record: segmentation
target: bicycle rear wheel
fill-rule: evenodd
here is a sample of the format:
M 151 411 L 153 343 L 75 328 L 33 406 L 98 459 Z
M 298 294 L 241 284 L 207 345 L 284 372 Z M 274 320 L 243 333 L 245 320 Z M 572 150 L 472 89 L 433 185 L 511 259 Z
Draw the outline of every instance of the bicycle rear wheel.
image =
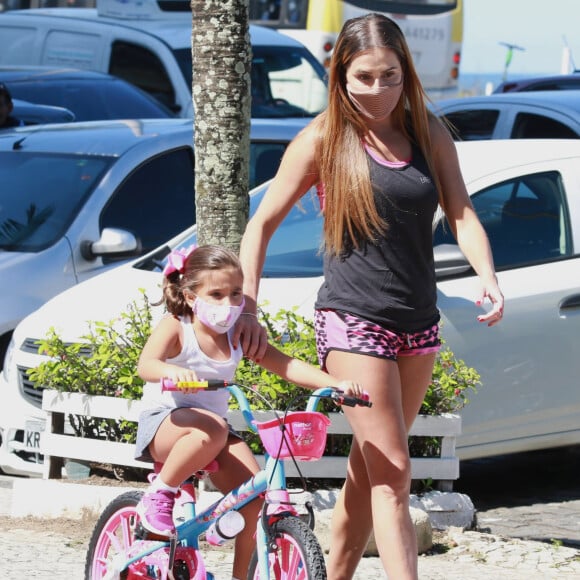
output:
M 323 553 L 316 537 L 308 525 L 294 515 L 280 519 L 273 524 L 275 544 L 276 548 L 269 553 L 269 568 L 270 578 L 278 580 L 326 580 L 327 576 Z M 255 550 L 249 567 L 248 580 L 256 580 L 260 578 L 258 566 L 258 557 L 257 550 Z
M 119 578 L 120 574 L 114 569 L 115 557 L 126 556 L 134 541 L 135 528 L 139 520 L 135 509 L 141 498 L 143 492 L 131 491 L 122 494 L 110 502 L 104 510 L 96 524 L 89 542 L 85 567 L 85 580 L 98 580 Z

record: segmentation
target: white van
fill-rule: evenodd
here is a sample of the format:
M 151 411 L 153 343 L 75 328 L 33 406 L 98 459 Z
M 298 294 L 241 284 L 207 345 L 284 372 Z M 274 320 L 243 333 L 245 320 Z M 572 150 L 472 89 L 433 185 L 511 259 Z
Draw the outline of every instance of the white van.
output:
M 189 1 L 165 3 L 161 0 L 98 0 L 96 8 L 53 8 L 10 11 L 0 14 L 0 65 L 43 65 L 62 66 L 102 71 L 123 78 L 151 94 L 182 117 L 193 117 L 193 109 L 191 92 L 192 80 L 191 38 L 192 17 Z M 258 26 L 250 26 L 253 58 L 252 63 L 252 118 L 314 116 L 326 106 L 327 94 L 324 68 L 303 45 L 283 34 Z M 163 10 L 168 5 L 181 10 Z

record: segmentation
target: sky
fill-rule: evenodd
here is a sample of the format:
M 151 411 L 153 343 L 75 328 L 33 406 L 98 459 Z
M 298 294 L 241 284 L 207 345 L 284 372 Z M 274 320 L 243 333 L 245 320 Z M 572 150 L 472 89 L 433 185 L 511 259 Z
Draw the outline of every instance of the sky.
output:
M 525 51 L 513 50 L 513 58 L 507 70 L 512 74 L 525 74 L 546 73 L 557 74 L 561 73 L 562 52 L 565 45 L 564 37 L 570 48 L 575 67 L 580 69 L 580 0 L 550 0 L 543 2 L 536 0 L 464 0 L 464 32 L 461 67 L 461 73 L 488 73 L 503 72 L 508 49 L 498 43 L 503 42 L 524 47 Z

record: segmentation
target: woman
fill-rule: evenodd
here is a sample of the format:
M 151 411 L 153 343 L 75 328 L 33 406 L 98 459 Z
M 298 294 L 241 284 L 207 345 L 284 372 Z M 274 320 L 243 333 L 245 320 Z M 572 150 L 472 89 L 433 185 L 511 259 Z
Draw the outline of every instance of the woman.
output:
M 438 204 L 442 207 L 457 241 L 480 278 L 482 289 L 478 305 L 487 297 L 493 307 L 477 319 L 492 326 L 503 317 L 503 297 L 497 283 L 489 242 L 472 206 L 461 175 L 454 144 L 447 129 L 425 108 L 426 99 L 401 30 L 393 21 L 381 15 L 371 14 L 347 21 L 338 37 L 329 72 L 329 107 L 295 138 L 288 148 L 276 176 L 244 234 L 240 254 L 245 277 L 246 312 L 255 313 L 259 281 L 268 242 L 287 213 L 310 187 L 317 185 L 324 214 L 324 282 L 318 294 L 315 317 L 319 358 L 323 368 L 338 378 L 353 377 L 370 394 L 373 408 L 365 411 L 345 409 L 354 434 L 345 483 L 334 511 L 328 573 L 331 580 L 352 578 L 372 528 L 383 565 L 390 579 L 417 579 L 417 544 L 409 513 L 410 469 L 407 436 L 430 383 L 435 357 L 440 344 L 432 240 L 432 222 Z M 241 336 L 247 352 L 259 359 L 263 349 L 263 337 L 251 316 L 243 316 L 233 339 Z

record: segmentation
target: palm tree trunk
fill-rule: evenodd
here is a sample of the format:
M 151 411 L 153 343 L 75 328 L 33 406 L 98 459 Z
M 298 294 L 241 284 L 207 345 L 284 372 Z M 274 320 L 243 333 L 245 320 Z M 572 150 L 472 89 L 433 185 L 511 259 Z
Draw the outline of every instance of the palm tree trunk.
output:
M 195 194 L 199 244 L 216 243 L 237 250 L 248 218 L 249 204 L 248 191 L 249 179 L 250 131 L 250 84 L 251 46 L 249 34 L 248 0 L 192 0 L 192 37 L 194 130 L 195 152 Z

